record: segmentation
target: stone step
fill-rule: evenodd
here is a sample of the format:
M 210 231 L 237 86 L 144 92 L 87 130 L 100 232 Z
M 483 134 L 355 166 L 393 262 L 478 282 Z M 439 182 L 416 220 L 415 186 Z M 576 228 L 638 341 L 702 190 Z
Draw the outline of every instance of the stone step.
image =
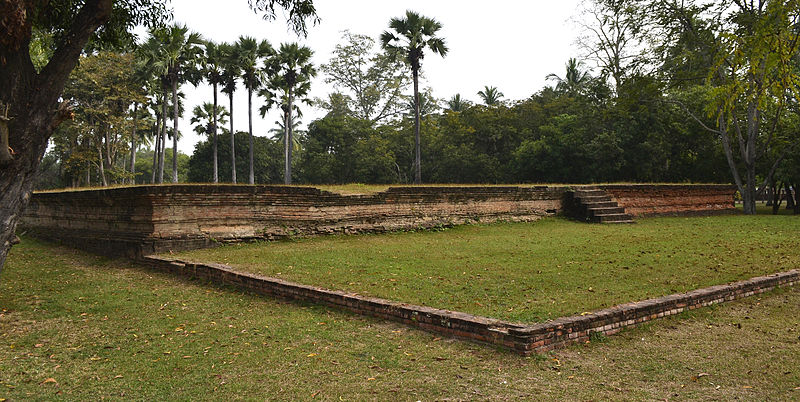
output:
M 633 219 L 629 214 L 621 213 L 611 213 L 613 214 L 595 215 L 594 218 L 595 220 L 599 220 L 600 223 L 612 223 L 630 221 Z
M 604 216 L 616 214 L 624 214 L 625 212 L 624 207 L 614 206 L 610 206 L 608 207 L 588 207 L 587 210 L 590 215 L 597 216 Z
M 575 199 L 581 204 L 586 204 L 600 202 L 611 202 L 612 200 L 610 196 L 606 195 L 596 195 L 598 196 L 593 196 L 577 197 L 576 195 Z
M 575 197 L 579 197 L 594 196 L 602 195 L 603 196 L 608 194 L 604 191 L 600 190 L 579 190 L 574 192 Z
M 588 202 L 581 204 L 583 205 L 588 209 L 596 208 L 611 207 L 618 207 L 618 203 L 613 201 L 600 201 L 596 202 Z

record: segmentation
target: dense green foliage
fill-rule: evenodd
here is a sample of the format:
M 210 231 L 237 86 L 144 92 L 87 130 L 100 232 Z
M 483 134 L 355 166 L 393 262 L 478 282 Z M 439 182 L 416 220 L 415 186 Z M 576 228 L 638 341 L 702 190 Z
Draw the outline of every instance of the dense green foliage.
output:
M 283 147 L 277 142 L 267 138 L 254 136 L 254 173 L 256 183 L 279 183 L 282 178 L 283 167 L 281 162 Z M 208 141 L 201 141 L 195 146 L 195 150 L 188 163 L 187 181 L 208 183 L 213 181 L 213 153 L 212 144 Z M 247 176 L 250 165 L 247 157 L 249 145 L 249 132 L 237 132 L 235 138 L 235 153 L 237 157 L 237 177 Z M 218 133 L 218 156 L 220 161 L 231 161 L 230 146 L 231 142 L 230 135 L 227 131 Z M 219 176 L 223 178 L 231 177 L 231 168 L 229 163 L 220 163 L 219 168 Z

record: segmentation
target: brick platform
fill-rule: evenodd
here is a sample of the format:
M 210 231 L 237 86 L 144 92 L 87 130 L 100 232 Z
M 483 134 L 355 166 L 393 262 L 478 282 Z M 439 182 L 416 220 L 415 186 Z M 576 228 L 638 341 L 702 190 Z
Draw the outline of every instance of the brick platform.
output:
M 470 222 L 531 221 L 564 212 L 574 188 L 565 186 L 556 187 L 536 186 L 393 187 L 383 192 L 367 195 L 343 195 L 308 187 L 274 186 L 191 185 L 168 185 L 35 193 L 20 223 L 20 228 L 34 235 L 105 255 L 135 257 L 147 254 L 207 247 L 229 242 L 336 233 L 378 232 L 457 225 Z M 717 213 L 733 211 L 733 187 L 725 185 L 637 185 L 633 186 L 600 186 L 629 214 L 668 213 Z
M 565 317 L 539 324 L 522 324 L 457 312 L 363 296 L 350 292 L 336 291 L 238 271 L 226 265 L 190 262 L 155 256 L 146 256 L 139 261 L 154 268 L 183 276 L 207 280 L 214 283 L 230 285 L 257 293 L 286 299 L 312 302 L 364 315 L 387 319 L 433 332 L 463 339 L 501 346 L 524 355 L 543 352 L 590 340 L 591 333 L 614 334 L 627 327 L 685 311 L 765 292 L 780 287 L 792 286 L 800 282 L 800 270 L 796 270 L 647 300 L 623 304 L 593 312 L 586 315 Z

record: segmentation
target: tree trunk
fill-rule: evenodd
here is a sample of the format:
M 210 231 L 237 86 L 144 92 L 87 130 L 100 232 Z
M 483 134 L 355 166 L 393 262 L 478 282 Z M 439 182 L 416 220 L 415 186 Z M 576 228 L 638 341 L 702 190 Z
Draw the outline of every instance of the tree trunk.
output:
M 136 139 L 138 119 L 138 103 L 134 103 L 134 113 L 133 126 L 131 140 L 131 152 L 130 167 L 129 171 L 131 175 L 130 184 L 135 186 L 135 170 L 136 150 L 137 146 Z
M 769 186 L 769 192 L 768 205 L 772 205 L 772 215 L 778 215 L 781 203 L 782 203 L 782 186 L 775 184 L 774 179 Z
M 215 81 L 213 84 L 213 126 L 213 168 L 213 183 L 218 183 L 218 155 L 217 132 L 217 113 L 218 105 L 217 88 L 217 84 Z
M 173 109 L 173 123 L 174 127 L 173 136 L 173 148 L 172 153 L 173 157 L 172 164 L 172 183 L 178 183 L 178 167 L 177 156 L 178 130 L 179 111 L 178 104 L 178 84 L 177 79 L 172 81 Z
M 231 171 L 232 183 L 235 184 L 237 183 L 236 170 L 235 142 L 235 136 L 233 118 L 233 91 L 229 95 L 229 101 L 230 115 L 229 119 L 231 140 L 230 141 L 231 146 L 230 150 L 231 154 Z
M 787 203 L 786 209 L 791 210 L 796 209 L 797 205 L 796 206 L 795 198 L 792 193 L 792 188 L 791 190 L 790 185 L 787 181 L 783 186 L 785 189 L 785 196 Z M 795 185 L 795 191 L 797 190 Z
M 102 145 L 99 145 L 97 149 L 98 149 L 99 163 L 99 170 L 102 182 L 102 186 L 104 187 L 108 186 L 108 183 L 106 178 L 104 164 L 105 166 L 104 159 L 104 158 L 102 150 Z
M 43 11 L 36 8 L 41 2 L 5 0 L 4 9 L 20 9 L 20 14 L 4 15 L 3 43 L 0 47 L 0 106 L 8 108 L 8 143 L 16 152 L 15 159 L 3 163 L 0 169 L 0 273 L 11 248 L 19 218 L 28 204 L 41 160 L 46 150 L 49 139 L 56 127 L 70 115 L 64 103 L 59 106 L 59 98 L 70 73 L 74 68 L 83 49 L 92 33 L 109 18 L 114 3 L 110 0 L 88 0 L 83 3 L 63 37 L 69 38 L 57 47 L 47 65 L 37 74 L 31 61 L 29 50 L 32 24 L 29 19 Z
M 288 109 L 284 111 L 284 184 L 288 185 L 291 184 L 291 169 L 289 159 L 289 150 L 290 148 L 288 134 L 288 130 L 289 114 Z
M 158 184 L 162 184 L 164 175 L 166 134 L 167 114 L 167 100 L 168 98 L 166 86 L 165 86 L 163 91 L 162 104 L 162 114 L 161 141 L 161 148 L 159 154 L 159 165 L 158 180 Z
M 414 183 L 418 185 L 422 183 L 421 178 L 421 151 L 420 128 L 420 103 L 419 98 L 418 75 L 418 68 L 412 68 L 414 91 L 414 100 L 415 124 L 414 128 L 415 132 L 415 150 L 414 173 L 415 176 Z
M 249 184 L 254 184 L 254 143 L 252 123 L 252 88 L 248 88 L 248 104 L 249 144 Z
M 288 172 L 287 176 L 288 180 L 288 184 L 292 184 L 292 171 L 293 145 L 293 130 L 292 126 L 293 120 L 292 110 L 293 104 L 293 90 L 294 89 L 290 88 L 288 96 L 288 105 L 286 126 L 288 149 L 288 161 L 287 166 Z
M 153 151 L 152 173 L 151 176 L 151 184 L 156 184 L 156 177 L 158 169 L 158 157 L 160 153 L 160 142 L 161 118 L 156 115 L 155 139 Z

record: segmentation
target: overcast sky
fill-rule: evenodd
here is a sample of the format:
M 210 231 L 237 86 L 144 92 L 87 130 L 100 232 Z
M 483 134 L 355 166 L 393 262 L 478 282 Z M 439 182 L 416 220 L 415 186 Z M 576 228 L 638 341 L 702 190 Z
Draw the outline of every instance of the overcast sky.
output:
M 444 26 L 440 32 L 450 50 L 445 58 L 429 54 L 422 64 L 426 80 L 423 86 L 432 88 L 434 97 L 446 99 L 457 93 L 472 101 L 478 101 L 477 92 L 486 85 L 495 86 L 505 94 L 505 99 L 525 99 L 546 85 L 545 75 L 552 73 L 562 75 L 567 58 L 580 55 L 575 43 L 579 31 L 571 20 L 577 15 L 579 0 L 542 1 L 496 0 L 491 2 L 467 0 L 412 0 L 392 2 L 369 0 L 314 0 L 321 23 L 310 27 L 307 38 L 299 37 L 288 30 L 284 18 L 269 22 L 249 9 L 246 0 L 219 1 L 215 0 L 172 0 L 176 22 L 185 24 L 192 30 L 216 42 L 234 42 L 242 35 L 268 40 L 275 47 L 284 42 L 298 42 L 314 50 L 313 63 L 318 66 L 328 61 L 335 46 L 341 42 L 341 31 L 346 30 L 378 39 L 391 18 L 403 16 L 407 9 L 438 20 Z M 201 84 L 197 89 L 186 83 L 182 88 L 187 97 L 187 112 L 180 122 L 180 130 L 184 134 L 178 149 L 190 155 L 200 139 L 192 130 L 189 121 L 193 106 L 213 100 L 211 86 Z M 234 103 L 234 128 L 238 131 L 247 131 L 247 109 L 246 90 L 236 92 Z M 256 111 L 262 103 L 254 98 L 254 135 L 265 136 L 279 118 L 275 111 L 262 120 Z M 324 74 L 320 73 L 312 83 L 311 96 L 325 98 L 333 89 L 324 82 Z M 303 105 L 304 123 L 323 116 L 323 111 Z M 219 102 L 227 106 L 227 98 L 221 97 Z

